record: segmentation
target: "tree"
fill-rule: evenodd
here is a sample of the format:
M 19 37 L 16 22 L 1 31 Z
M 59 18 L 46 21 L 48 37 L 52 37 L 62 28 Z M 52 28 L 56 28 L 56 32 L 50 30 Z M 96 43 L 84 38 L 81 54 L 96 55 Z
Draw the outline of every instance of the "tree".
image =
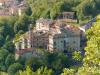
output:
M 72 53 L 72 57 L 74 60 L 81 61 L 82 60 L 82 56 L 80 51 L 76 51 Z
M 10 53 L 14 53 L 15 51 L 15 47 L 12 41 L 9 41 L 5 43 L 3 47 L 3 49 L 7 49 Z
M 32 69 L 36 71 L 39 67 L 46 65 L 45 63 L 46 62 L 37 57 L 33 56 L 29 59 L 28 60 L 27 62 L 26 60 L 26 65 L 30 65 Z
M 100 52 L 100 30 L 99 32 L 100 28 L 100 24 L 99 26 L 100 22 L 100 14 L 97 18 L 97 22 L 94 23 L 93 27 L 90 28 L 87 32 L 87 39 L 88 39 L 87 43 L 87 47 L 85 49 L 86 52 L 85 53 L 84 63 L 89 65 L 90 66 L 94 66 L 92 65 L 96 66 L 100 66 L 99 64 L 100 62 L 99 58 Z
M 47 63 L 47 67 L 51 68 L 56 72 L 54 73 L 58 75 L 60 73 L 63 68 L 67 67 L 68 68 L 73 65 L 72 63 L 72 59 L 70 59 L 72 58 L 68 59 L 68 56 L 65 54 L 61 52 L 56 52 L 52 53 L 47 53 L 46 57 Z
M 0 70 L 2 71 L 6 71 L 6 69 L 7 69 L 5 64 L 5 60 L 8 55 L 9 52 L 8 51 L 4 49 L 0 49 Z
M 31 7 L 27 6 L 26 11 L 25 9 L 25 14 L 29 16 L 31 16 L 32 12 Z
M 1 49 L 0 52 L 0 62 L 6 61 L 5 60 L 9 52 L 7 50 L 3 49 Z
M 63 68 L 63 73 L 60 74 L 62 75 L 75 75 L 75 70 L 73 69 L 69 69 L 65 68 L 64 70 Z
M 8 75 L 8 73 L 4 72 L 0 72 L 0 75 Z
M 79 75 L 100 75 L 100 14 L 98 17 L 97 15 L 97 20 L 90 29 L 86 32 L 87 34 L 87 38 L 88 42 L 87 40 L 87 45 L 85 49 L 86 53 L 85 51 L 85 56 L 83 62 L 84 60 L 84 62 L 83 66 L 79 69 L 78 74 Z
M 48 67 L 42 67 L 37 70 L 38 71 L 33 72 L 28 65 L 25 71 L 19 71 L 20 75 L 53 75 L 53 71 L 52 70 L 47 68 Z
M 0 47 L 2 47 L 5 41 L 4 37 L 1 35 L 0 36 Z
M 98 8 L 99 4 L 98 5 L 99 0 L 85 0 L 81 2 L 76 8 L 76 10 L 79 16 L 78 15 L 79 19 L 83 20 L 89 17 L 93 17 L 95 16 L 100 12 Z M 96 12 L 93 12 L 94 11 Z M 90 19 L 91 19 L 92 18 L 90 18 Z
M 23 32 L 28 31 L 28 27 L 30 23 L 30 21 L 29 16 L 28 16 L 25 14 L 24 14 L 18 18 L 18 22 L 17 20 L 14 26 L 14 31 L 16 35 L 20 30 L 21 30 L 25 31 Z
M 5 66 L 6 64 L 7 68 L 16 61 L 15 60 L 15 59 L 13 54 L 9 54 L 6 59 L 5 62 Z
M 23 66 L 22 65 L 18 63 L 15 63 L 11 65 L 10 66 L 8 69 L 8 71 L 7 71 L 9 75 L 14 75 L 20 70 L 22 70 Z

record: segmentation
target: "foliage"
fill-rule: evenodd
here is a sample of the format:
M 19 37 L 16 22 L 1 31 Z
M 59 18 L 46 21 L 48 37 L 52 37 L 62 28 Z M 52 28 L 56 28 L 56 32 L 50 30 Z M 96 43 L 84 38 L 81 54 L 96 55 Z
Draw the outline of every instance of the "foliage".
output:
M 46 0 L 40 0 L 42 1 L 38 0 L 28 0 L 27 2 L 30 7 L 31 7 L 32 13 L 32 17 L 38 18 L 43 17 L 51 18 L 54 19 L 57 14 L 65 11 L 76 11 L 77 13 L 78 18 L 82 20 L 84 19 L 84 21 L 87 17 L 91 17 L 91 18 L 96 15 L 100 12 L 100 7 L 99 9 L 100 3 L 99 5 L 100 0 L 83 0 L 85 1 L 79 0 L 48 0 L 50 1 Z
M 20 71 L 20 75 L 53 75 L 53 71 L 52 70 L 47 68 L 48 67 L 42 67 L 37 70 L 38 71 L 33 72 L 29 67 L 30 66 L 27 66 L 26 71 Z
M 28 16 L 24 14 L 23 15 L 19 17 L 18 22 L 17 20 L 14 26 L 14 32 L 17 33 L 21 30 L 25 31 L 24 32 L 28 30 L 28 26 L 30 22 L 29 20 L 30 20 Z
M 100 75 L 100 68 L 99 67 L 95 67 L 83 66 L 85 67 L 80 67 L 78 70 L 77 75 Z
M 42 66 L 46 65 L 45 60 L 43 61 L 44 60 L 37 57 L 33 57 L 35 56 L 31 57 L 32 58 L 28 59 L 28 61 L 26 61 L 26 65 L 30 65 L 33 70 L 36 70 Z
M 87 40 L 88 38 L 87 47 L 85 49 L 86 51 L 84 60 L 85 64 L 88 64 L 90 66 L 100 66 L 99 63 L 100 65 L 100 57 L 99 59 L 100 51 L 100 34 L 99 36 L 100 32 L 99 29 L 100 31 L 100 24 L 99 26 L 100 22 L 100 18 L 98 16 L 97 21 L 98 22 L 95 22 L 92 28 L 87 31 Z
M 23 66 L 22 65 L 18 63 L 15 63 L 11 65 L 10 66 L 8 69 L 8 74 L 10 75 L 14 75 L 20 70 L 22 70 Z
M 0 72 L 0 75 L 8 75 L 8 73 L 4 72 Z
M 69 69 L 66 68 L 62 71 L 64 72 L 60 74 L 62 75 L 75 75 L 75 70 L 73 69 Z
M 10 41 L 6 42 L 6 43 L 3 47 L 3 49 L 7 49 L 10 53 L 14 53 L 15 51 L 15 47 L 12 41 Z
M 82 56 L 80 51 L 75 51 L 74 53 L 73 51 L 72 57 L 74 60 L 81 61 L 82 60 Z
M 2 71 L 6 71 L 5 60 L 8 55 L 9 52 L 7 50 L 3 49 L 1 49 L 0 52 L 0 70 Z
M 83 62 L 84 60 L 84 63 L 82 67 L 80 69 L 79 67 L 78 74 L 79 75 L 100 75 L 100 24 L 99 26 L 100 22 L 100 14 L 97 18 L 97 20 L 91 28 L 86 32 L 87 34 L 87 39 L 88 39 L 86 48 L 85 49 L 86 53 L 85 51 L 85 56 Z
M 3 36 L 1 34 L 0 36 L 0 47 L 2 47 L 4 43 L 4 39 L 5 40 Z
M 5 62 L 6 67 L 7 65 L 7 68 L 15 62 L 15 59 L 13 54 L 9 54 L 6 59 Z
M 4 61 L 9 52 L 6 50 L 0 50 L 0 62 Z

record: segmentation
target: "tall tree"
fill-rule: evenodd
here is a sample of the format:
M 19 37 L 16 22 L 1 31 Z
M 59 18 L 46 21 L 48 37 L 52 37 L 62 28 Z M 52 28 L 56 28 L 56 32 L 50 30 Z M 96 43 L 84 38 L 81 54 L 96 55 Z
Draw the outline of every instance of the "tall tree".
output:
M 86 52 L 85 53 L 84 62 L 83 67 L 79 69 L 78 75 L 100 75 L 100 14 L 97 18 L 97 20 L 91 28 L 86 32 L 87 34 L 87 41 L 88 39 L 87 43 L 87 47 L 85 49 Z

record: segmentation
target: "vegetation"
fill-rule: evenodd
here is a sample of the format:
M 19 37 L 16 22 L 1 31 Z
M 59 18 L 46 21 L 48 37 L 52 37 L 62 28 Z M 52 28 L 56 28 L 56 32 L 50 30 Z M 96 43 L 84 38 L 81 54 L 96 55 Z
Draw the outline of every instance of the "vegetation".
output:
M 83 23 L 83 21 L 86 22 L 84 21 L 89 20 L 95 16 L 100 12 L 100 8 L 97 8 L 100 6 L 99 2 L 100 4 L 100 0 L 83 0 L 85 1 L 81 0 L 48 0 L 50 1 L 46 0 L 40 0 L 42 1 L 38 0 L 29 0 L 27 1 L 29 5 L 30 8 L 31 6 L 32 13 L 32 17 L 36 18 L 36 19 L 40 17 L 42 17 L 54 19 L 58 13 L 60 13 L 66 11 L 72 11 L 77 12 L 77 15 L 80 20 L 81 23 Z
M 87 39 L 88 39 L 87 43 L 87 47 L 85 49 L 86 53 L 85 51 L 85 56 L 83 61 L 84 61 L 83 67 L 81 69 L 82 74 L 79 75 L 100 75 L 100 56 L 99 58 L 100 52 L 100 34 L 99 36 L 100 32 L 100 24 L 99 26 L 100 22 L 100 14 L 97 18 L 97 22 L 95 22 L 92 28 L 87 31 Z

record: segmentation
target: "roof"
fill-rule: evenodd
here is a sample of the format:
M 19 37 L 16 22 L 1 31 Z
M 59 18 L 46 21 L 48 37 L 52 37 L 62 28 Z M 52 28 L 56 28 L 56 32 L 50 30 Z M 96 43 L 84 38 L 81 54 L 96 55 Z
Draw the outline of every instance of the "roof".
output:
M 64 12 L 61 14 L 66 15 L 74 15 L 76 13 L 74 12 Z
M 41 18 L 36 21 L 38 23 L 49 24 L 49 25 L 53 23 L 53 20 L 49 19 L 48 19 Z
M 58 14 L 56 15 L 75 15 L 75 12 L 63 12 Z
M 80 30 L 80 28 L 76 26 L 74 26 L 68 25 L 64 27 L 64 29 L 73 31 L 78 30 Z

